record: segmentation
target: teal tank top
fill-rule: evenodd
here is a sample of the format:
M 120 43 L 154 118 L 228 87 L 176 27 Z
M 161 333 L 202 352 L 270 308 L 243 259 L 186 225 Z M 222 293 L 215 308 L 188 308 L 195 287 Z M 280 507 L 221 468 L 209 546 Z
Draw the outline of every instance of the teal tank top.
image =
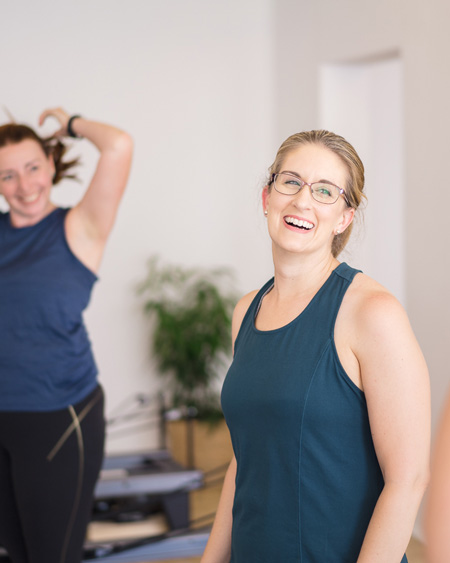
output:
M 235 343 L 235 355 L 222 388 L 222 406 L 230 432 L 237 463 L 236 488 L 233 510 L 232 545 L 231 563 L 356 563 L 370 519 L 384 483 L 372 440 L 364 393 L 351 381 L 339 361 L 334 340 L 335 321 L 345 292 L 358 271 L 342 262 L 332 273 L 302 313 L 286 326 L 275 330 L 259 331 L 255 326 L 255 319 L 263 297 L 273 286 L 273 278 L 259 291 L 246 313 Z M 408 563 L 405 555 L 401 563 Z

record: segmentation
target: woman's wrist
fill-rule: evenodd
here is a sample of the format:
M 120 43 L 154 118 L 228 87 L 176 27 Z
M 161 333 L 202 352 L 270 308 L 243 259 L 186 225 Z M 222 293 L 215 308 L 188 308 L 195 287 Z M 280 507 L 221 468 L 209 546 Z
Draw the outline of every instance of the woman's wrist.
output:
M 74 120 L 80 118 L 81 118 L 81 116 L 77 114 L 75 114 L 70 117 L 67 124 L 67 132 L 70 137 L 75 138 L 81 138 L 81 136 L 79 135 L 73 130 L 72 125 Z

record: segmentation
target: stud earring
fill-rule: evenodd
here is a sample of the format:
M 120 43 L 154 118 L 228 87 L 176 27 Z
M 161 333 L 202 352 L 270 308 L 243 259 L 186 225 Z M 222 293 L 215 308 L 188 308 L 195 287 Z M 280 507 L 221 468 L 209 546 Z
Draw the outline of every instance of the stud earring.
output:
M 341 234 L 340 230 L 336 230 L 336 235 L 337 235 Z
M 265 211 L 264 209 L 264 214 L 267 218 L 268 213 L 267 209 Z

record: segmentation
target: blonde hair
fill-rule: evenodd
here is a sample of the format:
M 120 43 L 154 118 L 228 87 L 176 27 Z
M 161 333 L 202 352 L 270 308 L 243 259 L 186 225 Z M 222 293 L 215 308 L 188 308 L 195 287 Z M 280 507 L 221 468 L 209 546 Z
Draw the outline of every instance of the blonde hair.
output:
M 320 145 L 330 150 L 339 157 L 346 167 L 348 171 L 348 177 L 346 186 L 344 187 L 348 202 L 348 206 L 356 210 L 366 197 L 363 192 L 364 184 L 364 166 L 356 151 L 351 144 L 342 137 L 326 130 L 313 130 L 295 134 L 291 136 L 283 142 L 278 151 L 275 159 L 269 170 L 270 178 L 275 174 L 279 173 L 282 167 L 284 161 L 288 154 L 302 145 L 309 144 L 313 144 Z M 334 257 L 338 256 L 348 242 L 353 225 L 351 224 L 344 232 L 334 236 L 331 250 Z

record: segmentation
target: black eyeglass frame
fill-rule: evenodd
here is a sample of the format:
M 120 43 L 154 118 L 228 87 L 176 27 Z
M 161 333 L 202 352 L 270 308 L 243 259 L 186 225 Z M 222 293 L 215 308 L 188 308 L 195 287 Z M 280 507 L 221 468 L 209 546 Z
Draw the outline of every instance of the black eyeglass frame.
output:
M 334 187 L 338 189 L 339 195 L 343 197 L 348 207 L 352 207 L 349 201 L 344 189 L 328 181 L 324 180 L 317 182 L 308 183 L 303 180 L 298 176 L 294 174 L 289 172 L 282 172 L 272 174 L 268 183 L 269 187 L 272 183 L 276 191 L 282 195 L 295 195 L 300 192 L 302 188 L 306 185 L 310 188 L 311 194 L 314 200 L 320 203 L 327 205 L 333 205 L 338 201 L 339 197 L 334 201 L 330 203 L 324 201 L 320 201 L 314 198 L 312 185 L 317 184 L 326 184 Z M 286 194 L 279 191 L 276 187 L 276 177 L 281 174 L 293 177 L 301 183 L 301 185 L 295 193 L 291 194 Z

